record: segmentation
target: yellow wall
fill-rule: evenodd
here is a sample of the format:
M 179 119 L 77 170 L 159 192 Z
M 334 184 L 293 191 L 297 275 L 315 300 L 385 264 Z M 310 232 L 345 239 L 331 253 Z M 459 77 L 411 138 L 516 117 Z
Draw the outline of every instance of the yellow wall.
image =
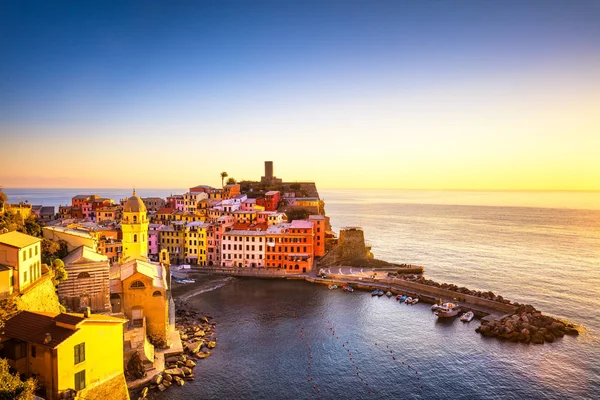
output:
M 54 230 L 49 227 L 42 228 L 43 237 L 55 241 L 64 240 L 67 244 L 67 249 L 69 252 L 83 245 L 91 248 L 95 251 L 97 251 L 98 245 L 97 239 L 91 236 L 82 236 L 74 234 L 67 232 L 58 231 Z
M 199 228 L 195 231 L 185 230 L 185 252 L 187 258 L 193 257 L 197 257 L 197 261 L 198 265 L 205 265 L 206 263 L 207 244 L 206 239 L 206 228 Z
M 148 253 L 148 221 L 146 216 L 146 212 L 123 212 L 123 218 L 121 222 L 122 236 L 122 254 L 123 258 L 129 257 L 132 259 L 143 257 L 147 257 Z
M 10 296 L 13 292 L 14 288 L 11 284 L 11 278 L 13 275 L 13 269 L 8 269 L 6 270 L 0 271 L 0 299 Z
M 26 288 L 41 277 L 41 248 L 40 241 L 29 246 L 18 248 L 2 244 L 0 244 L 0 263 L 11 266 L 17 270 L 18 270 L 18 279 L 15 279 L 15 289 L 22 290 Z M 2 291 L 0 288 L 0 294 Z
M 85 369 L 86 389 L 103 381 L 123 373 L 123 325 L 119 323 L 113 323 L 85 321 L 78 331 L 58 346 L 57 353 L 57 362 L 58 368 L 57 379 L 59 392 L 75 387 L 75 373 Z M 85 342 L 85 360 L 74 366 L 74 346 Z

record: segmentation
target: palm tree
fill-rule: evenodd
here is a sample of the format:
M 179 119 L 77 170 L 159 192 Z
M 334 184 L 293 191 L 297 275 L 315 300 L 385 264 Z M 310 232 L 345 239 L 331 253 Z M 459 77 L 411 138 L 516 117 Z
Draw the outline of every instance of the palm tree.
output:
M 228 177 L 228 173 L 224 171 L 220 173 L 220 176 L 222 180 L 222 188 L 224 185 L 224 179 Z

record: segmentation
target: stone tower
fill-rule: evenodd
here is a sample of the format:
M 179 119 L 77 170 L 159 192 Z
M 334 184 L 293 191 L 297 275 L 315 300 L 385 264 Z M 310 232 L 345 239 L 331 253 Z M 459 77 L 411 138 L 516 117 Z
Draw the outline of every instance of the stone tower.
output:
M 133 194 L 123 205 L 123 216 L 121 221 L 122 239 L 122 256 L 125 261 L 138 258 L 147 258 L 148 250 L 148 228 L 147 211 L 143 201 L 136 195 L 135 188 Z

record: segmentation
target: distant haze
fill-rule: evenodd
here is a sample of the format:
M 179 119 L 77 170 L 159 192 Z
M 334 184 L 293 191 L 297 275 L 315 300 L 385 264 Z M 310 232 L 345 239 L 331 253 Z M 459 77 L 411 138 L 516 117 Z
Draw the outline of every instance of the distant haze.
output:
M 497 189 L 524 190 L 600 190 L 600 30 L 598 1 L 514 1 L 488 2 L 468 1 L 427 1 L 177 2 L 96 3 L 8 2 L 0 7 L 0 88 L 0 185 L 7 187 L 188 187 L 200 184 L 219 186 L 221 170 L 238 179 L 260 180 L 266 159 L 274 161 L 274 174 L 286 181 L 316 181 L 319 188 Z

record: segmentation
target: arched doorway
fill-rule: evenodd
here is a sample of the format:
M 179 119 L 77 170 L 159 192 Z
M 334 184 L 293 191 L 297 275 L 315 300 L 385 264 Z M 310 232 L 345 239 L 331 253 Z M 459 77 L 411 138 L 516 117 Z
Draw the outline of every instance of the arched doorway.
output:
M 110 300 L 112 313 L 118 313 L 122 312 L 121 305 L 121 298 L 119 294 L 111 294 L 110 296 Z

